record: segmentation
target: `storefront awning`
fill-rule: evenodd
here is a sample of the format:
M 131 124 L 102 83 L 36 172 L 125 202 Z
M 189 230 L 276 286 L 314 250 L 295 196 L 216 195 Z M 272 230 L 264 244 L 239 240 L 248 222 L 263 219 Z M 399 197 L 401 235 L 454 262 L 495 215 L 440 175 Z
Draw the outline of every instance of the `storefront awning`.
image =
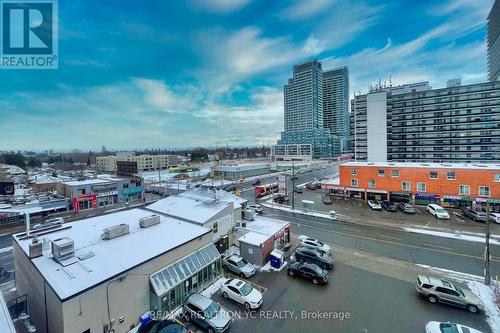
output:
M 384 190 L 368 189 L 367 192 L 372 193 L 376 193 L 387 194 L 387 192 L 388 191 Z
M 220 254 L 212 243 L 201 249 L 158 271 L 150 275 L 150 281 L 157 296 L 161 296 L 193 274 L 212 263 L 220 259 Z

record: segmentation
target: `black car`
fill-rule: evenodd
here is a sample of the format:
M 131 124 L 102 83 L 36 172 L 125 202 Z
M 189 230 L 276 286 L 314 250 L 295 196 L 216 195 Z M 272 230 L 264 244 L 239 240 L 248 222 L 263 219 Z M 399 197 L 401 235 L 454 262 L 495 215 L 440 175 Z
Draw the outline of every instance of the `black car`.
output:
M 261 180 L 259 179 L 255 180 L 252 184 L 253 186 L 260 185 L 261 184 Z
M 287 267 L 288 275 L 292 277 L 297 276 L 301 276 L 312 280 L 314 284 L 325 283 L 328 281 L 328 272 L 314 264 L 308 263 L 293 262 Z
M 330 196 L 325 195 L 324 197 L 323 195 L 323 203 L 327 205 L 331 204 L 332 202 L 332 200 Z
M 329 255 L 323 252 L 316 249 L 309 248 L 303 247 L 299 247 L 295 252 L 295 259 L 300 262 L 306 262 L 318 265 L 321 268 L 331 270 L 334 266 L 334 262 L 333 258 Z
M 390 202 L 386 200 L 385 200 L 381 202 L 381 205 L 384 210 L 392 212 L 396 212 L 397 210 L 397 205 L 394 203 Z
M 170 320 L 152 320 L 146 324 L 139 326 L 138 333 L 188 333 L 188 330 L 184 326 Z
M 399 203 L 398 208 L 403 212 L 408 214 L 412 214 L 416 213 L 416 208 L 412 205 L 408 203 Z
M 273 198 L 274 202 L 279 204 L 284 205 L 288 204 L 289 200 L 289 199 L 286 195 L 282 195 L 280 194 Z

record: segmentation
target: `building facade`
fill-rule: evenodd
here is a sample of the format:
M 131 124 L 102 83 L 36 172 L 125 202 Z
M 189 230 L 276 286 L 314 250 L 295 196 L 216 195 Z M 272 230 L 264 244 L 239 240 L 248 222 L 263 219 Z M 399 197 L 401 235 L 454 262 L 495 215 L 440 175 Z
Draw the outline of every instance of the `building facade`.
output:
M 288 144 L 286 145 L 275 145 L 271 147 L 271 155 L 272 161 L 311 161 L 313 158 L 313 149 L 311 144 Z
M 447 88 L 431 89 L 427 81 L 420 83 L 372 90 L 369 94 L 355 96 L 351 103 L 354 124 L 351 138 L 353 143 L 354 157 L 357 161 L 367 161 L 380 162 L 389 161 L 412 162 L 490 162 L 500 160 L 500 82 L 490 82 L 461 86 L 453 85 Z
M 328 194 L 370 200 L 387 200 L 395 202 L 407 202 L 419 205 L 434 203 L 447 207 L 456 208 L 466 206 L 484 209 L 488 200 L 490 201 L 491 212 L 500 212 L 500 164 L 422 163 L 363 162 L 349 162 L 339 166 L 340 178 L 339 184 L 326 184 L 322 186 Z
M 347 153 L 350 149 L 350 142 L 349 109 L 349 75 L 348 68 L 346 66 L 342 67 L 323 71 L 323 126 L 329 129 L 331 133 L 337 135 L 340 140 L 341 153 Z
M 277 144 L 284 145 L 311 144 L 313 148 L 313 158 L 326 158 L 340 155 L 340 140 L 338 136 L 332 134 L 330 129 L 324 127 L 323 96 L 323 75 L 322 64 L 318 60 L 314 60 L 301 64 L 295 65 L 293 69 L 293 77 L 289 79 L 288 83 L 284 88 L 284 132 L 281 133 L 281 138 Z
M 96 157 L 96 165 L 99 171 L 112 172 L 117 172 L 117 161 L 130 162 L 137 162 L 137 171 L 151 171 L 160 169 L 164 170 L 174 166 L 178 166 L 178 160 L 176 155 L 152 155 L 148 154 L 136 155 L 132 154 L 119 154 L 116 156 L 111 155 L 107 156 L 100 156 Z
M 489 14 L 488 19 L 487 51 L 488 73 L 488 77 L 489 81 L 496 81 L 500 80 L 500 1 L 496 0 Z
M 212 177 L 219 178 L 234 180 L 243 179 L 249 177 L 258 176 L 266 174 L 270 172 L 270 164 L 262 164 L 256 163 L 254 164 L 249 164 L 227 165 L 222 165 L 217 167 L 212 170 Z

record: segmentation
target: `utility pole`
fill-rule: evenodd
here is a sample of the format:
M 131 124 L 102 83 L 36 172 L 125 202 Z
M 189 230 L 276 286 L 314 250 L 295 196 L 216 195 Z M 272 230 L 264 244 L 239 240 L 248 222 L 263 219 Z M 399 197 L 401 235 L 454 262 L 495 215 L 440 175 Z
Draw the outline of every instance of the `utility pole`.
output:
M 490 284 L 490 202 L 491 201 L 487 200 L 486 211 L 486 231 L 485 238 L 486 236 L 485 243 L 485 270 L 484 268 L 485 275 L 484 279 L 485 277 L 484 283 L 489 286 Z
M 296 209 L 295 208 L 295 174 L 294 165 L 292 162 L 292 210 Z

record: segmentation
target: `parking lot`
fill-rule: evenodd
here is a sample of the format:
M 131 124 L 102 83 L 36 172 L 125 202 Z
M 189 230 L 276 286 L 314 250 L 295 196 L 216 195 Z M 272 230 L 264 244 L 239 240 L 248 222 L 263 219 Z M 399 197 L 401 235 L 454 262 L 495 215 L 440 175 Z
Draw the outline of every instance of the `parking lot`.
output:
M 362 332 L 423 332 L 425 324 L 430 320 L 458 322 L 486 332 L 491 332 L 483 314 L 473 315 L 464 310 L 440 304 L 436 305 L 431 304 L 417 295 L 412 281 L 414 277 L 410 272 L 405 279 L 398 279 L 370 271 L 369 267 L 362 269 L 338 261 L 335 268 L 330 273 L 328 285 L 315 285 L 308 281 L 298 277 L 292 278 L 287 275 L 286 270 L 279 272 L 260 273 L 247 280 L 263 292 L 264 303 L 258 310 L 248 312 L 241 306 L 230 300 L 223 299 L 220 290 L 211 297 L 235 317 L 229 332 Z M 198 328 L 189 325 L 195 332 Z
M 461 214 L 460 210 L 447 208 L 450 215 L 450 220 L 440 220 L 432 216 L 425 211 L 425 206 L 416 206 L 417 214 L 405 214 L 398 210 L 397 212 L 390 212 L 383 210 L 373 211 L 363 200 L 338 198 L 332 196 L 332 204 L 328 205 L 324 204 L 322 198 L 324 194 L 323 189 L 312 191 L 304 189 L 302 193 L 295 193 L 295 207 L 300 209 L 302 205 L 301 200 L 309 200 L 314 201 L 313 209 L 327 212 L 333 210 L 340 214 L 346 215 L 354 222 L 370 224 L 378 224 L 399 227 L 420 225 L 420 226 L 462 230 L 472 232 L 483 233 L 486 224 L 472 221 Z M 492 234 L 500 235 L 500 225 L 492 223 L 490 225 Z

